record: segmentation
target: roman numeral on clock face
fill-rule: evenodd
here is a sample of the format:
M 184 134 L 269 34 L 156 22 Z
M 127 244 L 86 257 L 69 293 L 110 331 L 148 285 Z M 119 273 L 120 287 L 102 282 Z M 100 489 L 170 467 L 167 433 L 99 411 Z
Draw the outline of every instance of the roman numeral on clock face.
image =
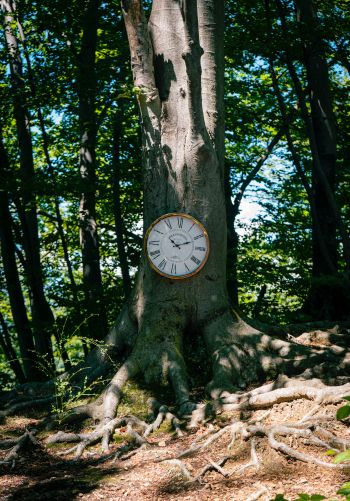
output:
M 200 260 L 194 256 L 192 256 L 191 259 L 196 265 L 199 265 L 200 264 Z
M 171 274 L 176 274 L 176 264 L 172 263 L 171 268 Z
M 199 247 L 197 247 L 196 245 L 195 250 L 202 251 L 206 251 L 206 248 L 204 247 L 197 246 Z
M 149 241 L 150 246 L 151 245 L 154 245 L 159 246 L 159 240 L 151 240 L 153 241 Z
M 158 266 L 159 269 L 163 271 L 164 271 L 165 268 L 167 263 L 165 259 L 163 259 Z
M 164 221 L 168 228 L 171 229 L 172 229 L 172 226 L 170 221 L 166 219 Z
M 204 235 L 202 234 L 195 236 L 194 239 L 195 240 L 202 238 L 203 238 Z
M 178 227 L 179 228 L 181 229 L 183 226 L 183 219 L 182 217 L 178 217 L 177 219 Z
M 150 255 L 155 258 L 159 256 L 160 254 L 160 252 L 161 251 L 158 250 L 150 252 Z

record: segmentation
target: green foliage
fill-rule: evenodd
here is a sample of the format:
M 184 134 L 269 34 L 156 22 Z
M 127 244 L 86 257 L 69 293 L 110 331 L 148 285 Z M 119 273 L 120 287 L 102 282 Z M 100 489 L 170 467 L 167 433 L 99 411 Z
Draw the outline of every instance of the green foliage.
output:
M 336 418 L 339 420 L 343 420 L 349 417 L 350 415 L 350 397 L 348 396 L 344 397 L 344 400 L 347 400 L 348 403 L 338 409 L 336 414 Z
M 295 498 L 291 501 L 321 501 L 325 499 L 326 499 L 324 495 L 314 494 L 310 495 L 305 493 L 299 493 L 297 498 Z M 282 494 L 278 494 L 275 498 L 274 498 L 269 501 L 288 501 Z
M 341 486 L 341 488 L 337 491 L 337 495 L 338 494 L 345 497 L 346 499 L 346 501 L 349 501 L 350 497 L 350 482 L 347 482 Z

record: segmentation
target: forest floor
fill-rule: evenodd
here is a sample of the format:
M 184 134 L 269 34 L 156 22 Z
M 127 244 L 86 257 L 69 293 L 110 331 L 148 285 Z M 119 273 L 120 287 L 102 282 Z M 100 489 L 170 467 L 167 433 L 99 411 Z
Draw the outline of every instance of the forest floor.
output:
M 92 500 L 176 500 L 245 501 L 256 499 L 267 501 L 273 499 L 278 494 L 283 494 L 288 501 L 298 499 L 298 493 L 322 494 L 328 499 L 340 499 L 335 493 L 343 483 L 350 480 L 350 470 L 334 470 L 289 459 L 268 446 L 266 438 L 259 438 L 256 443 L 256 452 L 259 459 L 259 467 L 251 466 L 240 472 L 239 467 L 250 462 L 250 444 L 239 439 L 229 453 L 226 448 L 230 439 L 226 434 L 206 449 L 182 460 L 193 477 L 210 461 L 216 462 L 229 454 L 233 456 L 224 466 L 227 478 L 216 471 L 207 472 L 198 482 L 187 482 L 177 467 L 170 463 L 156 461 L 163 458 L 174 458 L 207 430 L 204 426 L 184 431 L 184 435 L 179 438 L 164 424 L 160 429 L 148 437 L 149 444 L 127 459 L 101 455 L 100 446 L 90 447 L 78 462 L 72 461 L 73 456 L 60 456 L 60 452 L 68 448 L 67 444 L 56 444 L 50 447 L 45 445 L 45 439 L 50 433 L 46 431 L 37 431 L 41 446 L 30 446 L 22 451 L 19 458 L 13 466 L 0 466 L 0 501 L 21 500 L 71 500 L 75 499 Z M 309 411 L 312 404 L 308 401 L 300 399 L 293 402 L 276 404 L 268 415 L 264 410 L 239 415 L 227 413 L 218 416 L 213 423 L 217 430 L 224 426 L 234 419 L 249 420 L 256 419 L 265 425 L 298 421 Z M 26 428 L 31 429 L 38 427 L 38 418 L 10 417 L 0 427 L 0 440 L 21 435 Z M 349 438 L 349 427 L 335 419 L 336 410 L 341 404 L 322 406 L 322 415 L 334 416 L 334 420 L 327 421 L 325 427 L 341 438 Z M 326 455 L 326 450 L 303 444 L 299 439 L 290 437 L 283 440 L 289 445 L 332 464 L 332 458 Z M 114 456 L 127 443 L 126 430 L 121 429 L 110 451 Z M 1 451 L 0 459 L 5 456 L 5 451 Z

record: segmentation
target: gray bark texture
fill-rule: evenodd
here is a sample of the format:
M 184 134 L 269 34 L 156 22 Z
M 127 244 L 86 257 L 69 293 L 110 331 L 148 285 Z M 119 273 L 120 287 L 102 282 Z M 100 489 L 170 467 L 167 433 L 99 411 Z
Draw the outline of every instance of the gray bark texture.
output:
M 156 380 L 164 374 L 169 377 L 175 389 L 178 403 L 183 404 L 189 400 L 182 350 L 183 334 L 190 324 L 194 330 L 200 325 L 209 352 L 213 355 L 222 343 L 213 334 L 217 322 L 230 315 L 226 290 L 226 219 L 223 180 L 224 176 L 223 57 L 222 37 L 223 29 L 223 1 L 180 2 L 155 0 L 147 27 L 140 2 L 128 2 L 122 5 L 131 52 L 131 61 L 142 121 L 144 161 L 144 225 L 145 229 L 160 215 L 170 212 L 182 212 L 190 214 L 203 223 L 209 234 L 211 253 L 205 268 L 196 276 L 188 280 L 173 281 L 160 277 L 144 262 L 141 268 L 133 308 L 139 332 L 132 357 L 137 368 L 145 373 L 146 379 Z

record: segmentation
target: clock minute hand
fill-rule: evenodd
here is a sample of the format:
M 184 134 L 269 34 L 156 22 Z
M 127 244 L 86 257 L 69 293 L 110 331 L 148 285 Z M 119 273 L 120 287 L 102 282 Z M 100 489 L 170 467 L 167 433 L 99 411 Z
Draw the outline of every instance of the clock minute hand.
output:
M 189 244 L 191 243 L 191 241 L 187 241 L 187 242 L 180 243 L 179 246 Z

